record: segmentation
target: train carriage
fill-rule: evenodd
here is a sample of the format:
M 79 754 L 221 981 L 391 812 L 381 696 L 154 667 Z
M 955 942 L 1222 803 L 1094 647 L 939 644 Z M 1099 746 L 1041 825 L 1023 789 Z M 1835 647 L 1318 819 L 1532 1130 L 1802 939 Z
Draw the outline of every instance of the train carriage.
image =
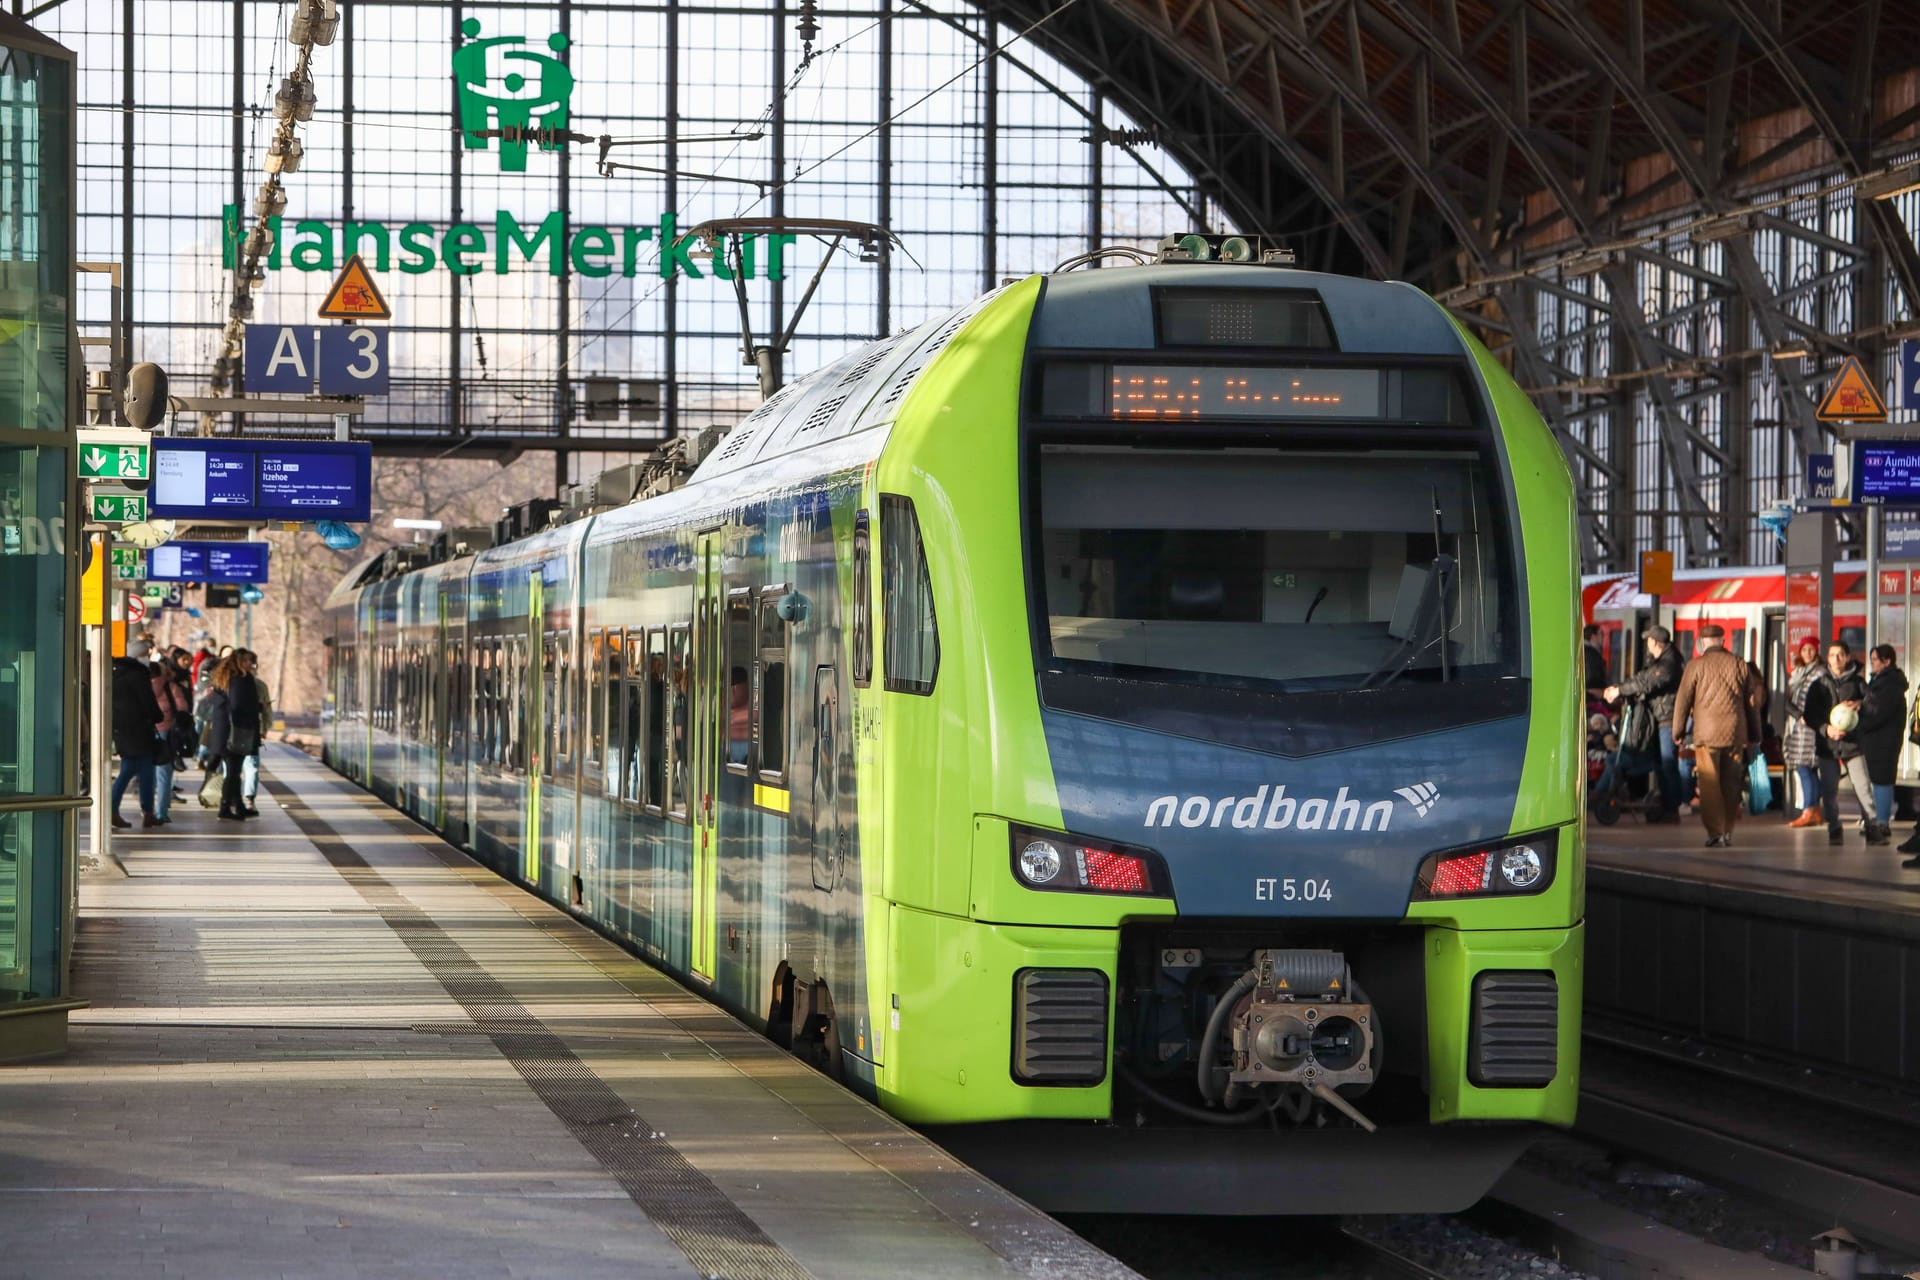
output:
M 1571 479 L 1553 439 L 1504 372 L 1436 306 L 1412 289 L 1268 267 L 1167 265 L 1034 277 L 846 358 L 770 397 L 681 487 L 428 569 L 367 566 L 334 593 L 327 759 L 355 777 L 360 718 L 371 726 L 365 778 L 501 872 L 590 920 L 910 1121 L 929 1125 L 1043 1206 L 1232 1212 L 1442 1208 L 1472 1201 L 1539 1122 L 1569 1124 L 1577 1091 L 1582 885 L 1580 692 Z M 408 582 L 421 678 L 359 684 L 352 672 L 404 665 L 392 597 Z M 388 736 L 425 748 L 404 767 Z

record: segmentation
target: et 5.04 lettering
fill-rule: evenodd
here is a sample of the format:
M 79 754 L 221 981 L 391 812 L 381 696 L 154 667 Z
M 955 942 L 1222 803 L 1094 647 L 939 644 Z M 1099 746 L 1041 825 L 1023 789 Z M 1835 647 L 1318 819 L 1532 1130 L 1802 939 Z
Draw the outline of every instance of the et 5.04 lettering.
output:
M 1333 899 L 1333 890 L 1328 879 L 1289 878 L 1257 878 L 1254 883 L 1254 897 L 1256 901 L 1307 902 L 1327 902 Z

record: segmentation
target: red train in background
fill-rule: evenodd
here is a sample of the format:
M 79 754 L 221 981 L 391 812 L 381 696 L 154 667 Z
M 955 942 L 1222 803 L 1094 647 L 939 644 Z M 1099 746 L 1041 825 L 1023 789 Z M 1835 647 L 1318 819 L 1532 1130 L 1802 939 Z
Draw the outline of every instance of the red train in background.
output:
M 1590 576 L 1583 579 L 1582 620 L 1600 626 L 1610 678 L 1618 681 L 1646 660 L 1636 637 L 1655 623 L 1668 627 L 1684 659 L 1693 658 L 1699 627 L 1711 621 L 1725 628 L 1728 648 L 1753 662 L 1765 673 L 1772 692 L 1769 715 L 1776 731 L 1782 726 L 1791 644 L 1818 633 L 1818 585 L 1814 574 L 1789 574 L 1776 566 L 1676 570 L 1672 592 L 1658 598 L 1657 617 L 1652 599 L 1639 593 L 1635 574 Z M 1920 562 L 1883 562 L 1880 567 L 1879 623 L 1873 642 L 1893 645 L 1900 667 L 1913 679 L 1909 656 L 1920 651 Z M 1834 565 L 1833 622 L 1822 642 L 1836 637 L 1849 643 L 1864 666 L 1867 641 L 1867 565 L 1852 560 Z M 1908 745 L 1900 760 L 1899 781 L 1903 787 L 1920 786 L 1920 750 Z

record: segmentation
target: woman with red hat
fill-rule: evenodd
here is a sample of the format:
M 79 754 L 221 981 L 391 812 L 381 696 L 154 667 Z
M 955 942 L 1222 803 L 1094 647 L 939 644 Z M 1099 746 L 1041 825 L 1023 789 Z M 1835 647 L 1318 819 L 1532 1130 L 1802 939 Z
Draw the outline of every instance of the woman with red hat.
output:
M 1813 636 L 1803 636 L 1796 648 L 1787 694 L 1791 714 L 1788 719 L 1783 744 L 1784 767 L 1792 771 L 1797 780 L 1797 793 L 1801 811 L 1788 825 L 1795 828 L 1812 827 L 1822 822 L 1817 775 L 1817 745 L 1814 732 L 1803 720 L 1808 689 L 1821 672 L 1819 645 Z

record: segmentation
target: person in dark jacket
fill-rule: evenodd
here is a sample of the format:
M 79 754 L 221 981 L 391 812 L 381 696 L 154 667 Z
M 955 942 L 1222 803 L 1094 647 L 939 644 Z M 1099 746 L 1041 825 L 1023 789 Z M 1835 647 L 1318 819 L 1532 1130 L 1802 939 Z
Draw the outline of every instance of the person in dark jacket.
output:
M 1672 646 L 1671 633 L 1663 625 L 1648 628 L 1644 638 L 1649 661 L 1640 671 L 1620 684 L 1606 687 L 1602 694 L 1610 704 L 1624 697 L 1640 698 L 1659 727 L 1660 783 L 1665 813 L 1648 815 L 1648 821 L 1677 821 L 1682 794 L 1678 753 L 1672 727 L 1675 700 L 1682 676 L 1681 657 Z
M 1870 676 L 1852 737 L 1860 744 L 1874 804 L 1865 838 L 1870 845 L 1890 844 L 1897 764 L 1905 736 L 1907 680 L 1896 664 L 1896 652 L 1889 644 L 1878 644 L 1869 651 Z
M 143 828 L 157 828 L 164 824 L 155 816 L 155 754 L 158 746 L 157 729 L 164 717 L 154 694 L 147 659 L 149 643 L 137 638 L 127 643 L 127 656 L 113 660 L 111 697 L 113 742 L 122 762 L 111 788 L 112 827 L 127 830 L 133 825 L 120 816 L 119 807 L 129 781 L 136 782 Z
M 1845 641 L 1835 640 L 1828 646 L 1826 668 L 1807 688 L 1803 720 L 1815 735 L 1822 808 L 1832 846 L 1843 843 L 1838 803 L 1840 773 L 1846 771 L 1864 811 L 1872 821 L 1873 803 L 1869 777 L 1858 738 L 1831 725 L 1831 715 L 1842 704 L 1858 710 L 1865 698 L 1865 683 Z
M 1583 631 L 1583 648 L 1585 667 L 1584 685 L 1589 694 L 1598 693 L 1608 685 L 1607 665 L 1601 642 L 1603 629 L 1593 624 L 1588 624 Z
M 257 810 L 247 809 L 242 798 L 242 773 L 245 759 L 257 746 L 259 739 L 259 700 L 253 680 L 242 672 L 241 664 L 232 656 L 221 659 L 213 673 L 206 703 L 208 725 L 206 742 L 212 759 L 220 761 L 224 771 L 219 818 L 236 820 L 257 816 Z

